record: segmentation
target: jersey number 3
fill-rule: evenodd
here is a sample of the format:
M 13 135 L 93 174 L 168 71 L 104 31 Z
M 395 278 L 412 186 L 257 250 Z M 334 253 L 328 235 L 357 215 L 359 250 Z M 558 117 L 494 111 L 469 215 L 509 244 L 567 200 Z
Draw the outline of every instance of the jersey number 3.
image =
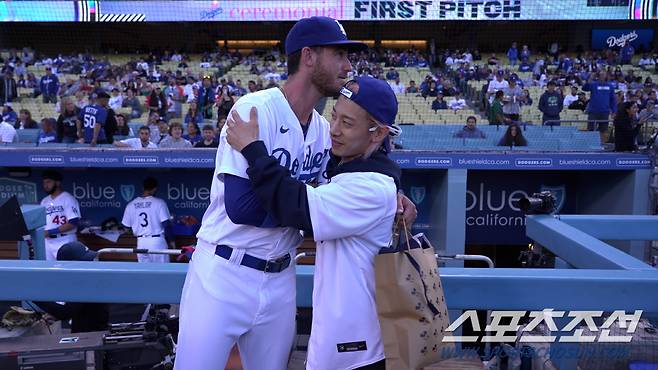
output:
M 148 225 L 148 215 L 144 212 L 143 212 L 138 215 L 141 217 L 142 217 L 142 222 L 140 224 L 141 227 L 147 227 Z

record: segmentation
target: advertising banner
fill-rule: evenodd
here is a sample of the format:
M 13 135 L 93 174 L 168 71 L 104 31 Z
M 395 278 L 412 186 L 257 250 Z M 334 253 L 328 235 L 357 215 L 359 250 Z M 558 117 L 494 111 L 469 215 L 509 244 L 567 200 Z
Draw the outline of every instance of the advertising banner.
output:
M 597 50 L 622 48 L 628 44 L 632 45 L 636 49 L 641 46 L 646 50 L 650 50 L 654 35 L 653 29 L 592 29 L 592 48 Z
M 0 1 L 0 21 L 30 22 L 149 22 L 184 21 L 196 22 L 235 21 L 295 21 L 301 18 L 313 16 L 328 16 L 342 21 L 417 20 L 589 20 L 627 20 L 634 14 L 628 2 L 619 1 L 611 2 L 576 0 L 533 1 L 529 0 L 315 0 L 304 1 L 292 0 L 255 0 L 174 1 L 170 0 L 140 1 L 101 0 L 91 1 L 39 1 L 27 0 L 23 1 Z

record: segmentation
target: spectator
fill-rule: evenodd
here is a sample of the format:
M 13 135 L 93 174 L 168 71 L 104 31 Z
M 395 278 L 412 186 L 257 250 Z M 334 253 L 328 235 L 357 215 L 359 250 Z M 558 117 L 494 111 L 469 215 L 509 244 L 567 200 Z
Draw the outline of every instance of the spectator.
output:
M 563 100 L 561 94 L 555 89 L 556 83 L 552 80 L 547 83 L 547 91 L 544 92 L 541 97 L 537 108 L 543 113 L 542 120 L 542 124 L 546 124 L 547 121 L 560 121 L 560 113 L 563 108 Z M 560 122 L 551 122 L 550 125 L 555 125 L 559 126 Z
M 203 140 L 198 142 L 193 146 L 196 148 L 218 148 L 218 142 L 216 139 L 215 131 L 211 125 L 205 125 L 202 130 L 203 136 Z
M 168 82 L 168 86 L 165 88 L 164 93 L 168 98 L 168 120 L 174 118 L 182 118 L 182 104 L 185 100 L 183 87 L 180 86 L 179 82 L 175 78 L 171 77 Z
M 155 143 L 159 143 L 160 139 L 159 121 L 160 119 L 159 115 L 155 112 L 151 112 L 149 115 L 146 126 L 149 128 L 150 132 L 150 141 Z M 166 130 L 165 133 L 167 132 Z
M 452 82 L 448 79 L 443 80 L 443 85 L 442 87 L 439 91 L 444 97 L 457 95 L 456 94 L 458 93 L 456 89 L 452 86 Z
M 130 119 L 135 119 L 140 118 L 143 112 L 142 105 L 139 100 L 135 94 L 135 90 L 129 87 L 126 91 L 127 96 L 122 101 L 121 107 L 131 107 Z
M 461 138 L 481 138 L 483 139 L 487 137 L 481 130 L 476 127 L 476 123 L 477 121 L 475 116 L 470 116 L 467 118 L 466 125 L 462 129 L 454 134 L 454 137 Z
M 194 123 L 195 122 L 191 122 L 187 124 L 187 134 L 183 135 L 183 139 L 190 141 L 191 144 L 194 145 L 199 142 L 203 140 L 198 124 Z
M 75 104 L 72 97 L 63 97 L 62 102 L 63 108 L 57 120 L 56 126 L 57 136 L 56 141 L 62 143 L 74 143 L 79 139 L 78 134 L 78 118 L 80 110 Z
M 193 77 L 187 77 L 187 82 L 183 88 L 184 95 L 185 95 L 187 99 L 187 103 L 190 103 L 196 99 L 196 95 L 195 88 L 197 92 L 198 90 L 198 85 L 196 85 Z
M 183 128 L 180 122 L 173 122 L 170 127 L 170 136 L 165 138 L 158 144 L 159 148 L 192 148 L 192 144 L 188 140 L 183 139 L 182 136 Z
M 0 104 L 7 102 L 11 102 L 15 100 L 18 96 L 17 91 L 17 83 L 13 76 L 12 72 L 6 71 L 0 78 Z
M 40 83 L 40 91 L 42 95 L 44 104 L 51 103 L 55 104 L 57 101 L 57 94 L 59 90 L 60 86 L 57 76 L 52 73 L 52 69 L 49 65 L 46 68 L 46 74 L 41 78 Z
M 80 90 L 75 94 L 75 105 L 80 109 L 84 108 L 85 106 L 89 104 L 88 100 L 84 91 Z
M 516 42 L 513 42 L 511 47 L 508 50 L 506 54 L 508 58 L 509 64 L 514 67 L 517 63 L 518 59 L 518 53 L 517 46 Z
M 432 101 L 431 109 L 435 111 L 435 113 L 439 110 L 444 110 L 448 109 L 447 103 L 444 100 L 442 95 L 438 93 L 434 101 Z
M 203 123 L 204 119 L 201 113 L 198 109 L 197 103 L 194 101 L 192 102 L 191 102 L 189 106 L 188 111 L 185 116 L 184 121 L 185 124 L 194 123 L 198 125 L 202 123 Z
M 400 78 L 398 77 L 396 77 L 394 81 L 389 83 L 392 89 L 395 94 L 401 94 L 405 92 L 405 85 L 400 82 Z
M 390 81 L 395 80 L 399 78 L 399 74 L 395 69 L 394 67 L 391 67 L 389 71 L 386 74 L 386 79 Z
M 168 108 L 168 102 L 167 98 L 160 87 L 155 87 L 152 91 L 150 95 L 146 98 L 146 104 L 150 112 L 156 112 L 161 117 L 166 117 Z
M 0 121 L 0 143 L 12 143 L 16 141 L 17 137 L 16 129 L 13 126 L 6 122 L 2 121 L 1 123 Z
M 646 70 L 650 67 L 656 63 L 653 59 L 649 57 L 649 55 L 645 53 L 640 59 L 638 62 L 638 68 L 639 66 L 642 70 Z
M 109 107 L 114 110 L 119 110 L 122 106 L 123 101 L 123 97 L 120 93 L 118 88 L 113 88 L 111 92 L 111 97 L 109 100 Z
M 96 94 L 95 102 L 85 107 L 81 110 L 79 120 L 83 133 L 82 138 L 78 141 L 88 144 L 93 147 L 99 144 L 104 144 L 108 142 L 106 134 L 106 127 L 109 121 L 108 103 L 110 95 L 103 91 L 101 91 Z
M 122 114 L 119 114 L 115 115 L 115 117 L 117 130 L 116 128 L 116 134 L 122 136 L 134 136 L 134 133 L 131 127 L 129 126 L 125 116 Z
M 138 149 L 151 149 L 159 147 L 150 140 L 151 133 L 148 126 L 141 126 L 139 129 L 139 138 L 130 138 L 119 141 L 113 142 L 114 146 L 118 147 Z
M 517 146 L 526 146 L 528 145 L 526 140 L 523 136 L 522 131 L 519 125 L 515 123 L 511 123 L 508 127 L 503 137 L 499 140 L 498 146 L 506 146 L 510 147 Z
M 449 104 L 449 108 L 454 111 L 466 109 L 466 101 L 462 98 L 460 93 L 456 93 L 456 96 L 451 100 Z
M 487 91 L 487 98 L 490 104 L 493 103 L 494 96 L 497 91 L 501 91 L 509 86 L 508 81 L 504 80 L 504 70 L 497 70 L 494 80 L 490 81 Z
M 529 60 L 530 58 L 530 51 L 528 47 L 528 45 L 523 45 L 522 48 L 520 55 L 520 58 L 523 59 Z
M 227 120 L 228 119 L 224 116 L 220 116 L 218 119 L 215 129 L 215 132 L 216 140 L 219 140 L 220 135 L 221 131 L 225 124 Z
M 34 129 L 38 128 L 38 123 L 32 119 L 31 113 L 29 110 L 25 109 L 21 109 L 19 112 L 19 119 L 14 125 L 15 129 L 19 130 L 20 129 Z
M 578 92 L 578 99 L 570 104 L 568 107 L 569 110 L 580 110 L 584 112 L 587 108 L 588 100 L 585 93 L 581 91 L 582 92 Z
M 500 61 L 495 54 L 491 54 L 491 56 L 488 60 L 488 65 L 493 66 L 497 66 L 500 62 Z
M 170 127 L 169 125 L 164 118 L 160 117 L 157 122 L 157 129 L 159 133 L 157 140 L 157 144 L 159 145 L 162 141 L 170 137 L 169 133 L 170 131 Z
M 633 151 L 636 149 L 635 140 L 637 134 L 638 124 L 636 117 L 638 110 L 637 104 L 633 102 L 625 102 L 620 104 L 620 108 L 614 118 L 615 138 L 615 151 Z
M 409 86 L 407 87 L 405 92 L 409 94 L 417 94 L 419 93 L 419 89 L 418 89 L 414 80 L 412 80 L 409 82 Z
M 228 116 L 229 113 L 234 104 L 234 100 L 231 94 L 227 85 L 223 85 L 219 91 L 219 95 L 217 98 L 218 116 Z
M 503 105 L 502 100 L 505 93 L 501 90 L 495 92 L 495 93 L 493 102 L 490 107 L 488 116 L 489 124 L 492 125 L 499 125 L 505 123 L 503 109 Z
M 630 42 L 628 42 L 620 49 L 621 63 L 622 65 L 627 64 L 631 64 L 632 59 L 634 55 L 635 50 L 633 46 L 632 46 Z
M 564 107 L 568 107 L 571 110 L 570 105 L 574 102 L 578 100 L 579 100 L 578 91 L 578 87 L 577 85 L 573 85 L 572 87 L 571 85 L 571 90 L 570 94 L 569 94 L 564 97 L 563 104 Z
M 532 106 L 533 102 L 533 100 L 531 97 L 528 89 L 523 89 L 521 98 L 520 98 L 519 102 L 521 106 Z
M 247 94 L 247 90 L 243 87 L 240 79 L 237 79 L 235 85 L 232 92 L 233 96 L 239 97 L 243 96 Z
M 528 72 L 532 71 L 533 67 L 533 65 L 527 58 L 523 58 L 525 59 L 522 59 L 520 64 L 519 65 L 519 72 Z
M 38 133 L 37 144 L 39 145 L 52 142 L 52 143 L 56 142 L 56 132 L 55 128 L 56 126 L 56 122 L 54 118 L 43 118 L 41 122 L 41 127 Z
M 12 103 L 8 102 L 3 103 L 2 114 L 2 121 L 6 122 L 12 125 L 15 125 L 18 120 L 18 116 L 14 110 L 13 109 Z
M 505 119 L 504 123 L 518 122 L 520 119 L 520 100 L 523 93 L 520 87 L 518 86 L 516 77 L 513 76 L 509 78 L 508 87 L 502 89 L 504 95 L 503 98 L 503 112 Z
M 639 114 L 638 117 L 640 122 L 647 121 L 654 121 L 658 120 L 658 107 L 656 107 L 656 101 L 654 100 L 647 100 L 645 107 Z
M 215 103 L 216 98 L 214 90 L 211 85 L 211 80 L 209 76 L 204 76 L 201 87 L 198 93 L 197 103 L 202 114 L 205 119 L 212 119 L 212 108 Z M 250 83 L 250 92 L 252 92 L 251 89 L 251 80 Z M 256 86 L 255 82 L 253 86 Z
M 590 91 L 590 99 L 587 110 L 588 114 L 588 131 L 594 131 L 597 126 L 600 135 L 601 143 L 605 142 L 607 138 L 608 124 L 611 114 L 616 113 L 617 109 L 617 99 L 614 93 L 614 89 L 607 80 L 606 72 L 601 71 L 597 74 L 592 74 L 588 83 L 583 86 L 583 91 Z
M 438 90 L 436 86 L 436 82 L 432 80 L 433 81 L 430 81 L 428 86 L 426 90 L 424 90 L 422 95 L 424 98 L 431 97 L 436 97 L 438 93 Z

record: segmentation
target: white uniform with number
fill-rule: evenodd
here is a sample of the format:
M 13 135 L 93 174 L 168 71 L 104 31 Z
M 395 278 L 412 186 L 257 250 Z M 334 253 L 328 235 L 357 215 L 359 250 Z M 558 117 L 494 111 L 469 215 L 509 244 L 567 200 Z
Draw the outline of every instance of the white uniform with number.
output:
M 151 196 L 146 197 L 139 197 L 133 200 L 127 205 L 123 215 L 122 224 L 127 227 L 131 228 L 133 233 L 137 238 L 137 248 L 144 249 L 166 249 L 168 248 L 162 223 L 170 219 L 170 215 L 166 203 L 161 199 Z M 138 262 L 159 262 L 164 263 L 169 261 L 169 255 L 147 254 L 137 254 Z
M 78 201 L 68 192 L 63 192 L 53 199 L 51 195 L 46 196 L 40 203 L 46 210 L 46 222 L 45 229 L 50 230 L 58 227 L 67 224 L 69 220 L 76 218 L 80 219 L 80 210 Z M 56 238 L 45 237 L 46 257 L 47 260 L 56 260 L 58 251 L 61 246 L 72 241 L 77 241 L 77 227 L 64 233 L 59 233 Z
M 296 304 L 295 273 L 294 264 L 279 273 L 265 273 L 239 264 L 245 253 L 263 259 L 275 259 L 293 252 L 302 239 L 299 231 L 293 228 L 264 228 L 234 224 L 227 215 L 224 200 L 224 175 L 229 174 L 245 178 L 248 165 L 243 156 L 227 144 L 225 126 L 220 137 L 211 191 L 211 203 L 203 218 L 202 225 L 197 235 L 198 243 L 189 268 L 181 300 L 179 341 L 175 370 L 194 370 L 224 368 L 231 348 L 237 341 L 242 359 L 242 364 L 246 370 L 283 370 L 286 366 L 294 335 Z M 306 182 L 323 182 L 330 147 L 329 124 L 315 110 L 305 138 L 300 124 L 281 91 L 275 88 L 249 94 L 237 101 L 234 107 L 242 119 L 248 120 L 251 107 L 255 106 L 258 111 L 259 134 L 271 154 L 277 157 L 282 165 L 289 168 L 292 176 Z M 235 248 L 230 260 L 214 255 L 215 247 L 218 243 Z
M 379 173 L 360 172 L 356 173 L 345 173 L 334 176 L 329 184 L 315 188 L 307 187 L 307 196 L 316 247 L 316 262 L 313 295 L 313 318 L 308 350 L 308 361 L 307 370 L 349 370 L 378 362 L 384 358 L 384 350 L 375 302 L 375 280 L 374 261 L 381 248 L 388 246 L 392 236 L 392 229 L 397 206 L 397 191 L 393 178 Z

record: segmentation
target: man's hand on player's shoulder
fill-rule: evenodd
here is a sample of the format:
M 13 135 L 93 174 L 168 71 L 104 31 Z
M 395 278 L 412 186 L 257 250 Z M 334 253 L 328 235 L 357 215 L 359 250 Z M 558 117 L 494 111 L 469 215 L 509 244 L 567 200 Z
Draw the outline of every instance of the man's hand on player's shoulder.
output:
M 240 151 L 249 144 L 258 140 L 259 138 L 259 131 L 257 110 L 254 106 L 250 109 L 249 121 L 245 122 L 234 109 L 226 123 L 227 124 L 226 137 L 228 144 L 235 150 Z

